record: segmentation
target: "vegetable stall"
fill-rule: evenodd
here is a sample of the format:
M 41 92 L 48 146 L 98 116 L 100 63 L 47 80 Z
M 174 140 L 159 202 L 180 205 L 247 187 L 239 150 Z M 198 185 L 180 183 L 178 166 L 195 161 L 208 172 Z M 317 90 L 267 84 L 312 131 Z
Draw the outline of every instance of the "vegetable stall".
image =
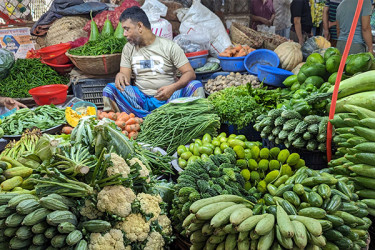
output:
M 122 49 L 127 42 L 120 24 L 114 25 L 106 15 L 100 31 L 94 17 L 90 21 L 90 35 L 82 40 L 41 49 L 35 57 L 15 60 L 7 50 L 0 48 L 0 55 L 6 59 L 0 70 L 0 94 L 16 98 L 35 98 L 33 88 L 45 88 L 52 84 L 62 85 L 63 99 L 56 102 L 48 97 L 45 104 L 11 111 L 0 117 L 0 135 L 8 144 L 0 153 L 0 249 L 156 249 L 240 249 L 321 249 L 326 250 L 349 249 L 373 249 L 375 208 L 375 59 L 371 53 L 351 54 L 346 60 L 333 119 L 328 116 L 342 54 L 321 36 L 312 37 L 302 46 L 279 36 L 255 31 L 237 24 L 231 26 L 232 45 L 226 48 L 215 58 L 208 58 L 208 52 L 198 55 L 199 64 L 191 53 L 201 53 L 201 46 L 190 41 L 181 45 L 204 87 L 206 98 L 181 98 L 159 107 L 143 118 L 124 112 L 103 112 L 101 90 L 118 70 Z M 327 129 L 329 122 L 333 127 L 333 159 L 327 162 Z M 61 67 L 71 64 L 69 71 L 62 72 L 48 60 L 62 60 Z M 109 78 L 80 78 L 84 74 L 99 73 Z M 245 44 L 235 38 L 241 33 L 247 37 Z M 86 84 L 72 82 L 73 76 L 78 78 Z M 73 92 L 74 97 L 66 97 Z

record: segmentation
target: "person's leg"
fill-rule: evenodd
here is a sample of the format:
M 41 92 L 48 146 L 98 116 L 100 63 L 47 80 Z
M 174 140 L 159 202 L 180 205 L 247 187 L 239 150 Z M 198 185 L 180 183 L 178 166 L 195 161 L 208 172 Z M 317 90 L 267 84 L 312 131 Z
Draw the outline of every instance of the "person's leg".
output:
M 168 100 L 168 102 L 175 99 L 185 97 L 200 97 L 204 98 L 205 96 L 204 90 L 203 86 L 201 82 L 197 80 L 192 80 L 194 81 L 189 82 L 187 86 L 179 90 L 175 91 L 172 95 Z
M 285 37 L 288 39 L 290 39 L 290 28 L 291 27 L 285 29 Z
M 103 111 L 108 111 L 121 112 L 132 113 L 139 117 L 145 117 L 150 111 L 145 108 L 145 101 L 147 98 L 137 87 L 133 86 L 126 86 L 124 91 L 122 92 L 116 88 L 114 84 L 110 82 L 103 90 L 103 95 L 104 107 Z

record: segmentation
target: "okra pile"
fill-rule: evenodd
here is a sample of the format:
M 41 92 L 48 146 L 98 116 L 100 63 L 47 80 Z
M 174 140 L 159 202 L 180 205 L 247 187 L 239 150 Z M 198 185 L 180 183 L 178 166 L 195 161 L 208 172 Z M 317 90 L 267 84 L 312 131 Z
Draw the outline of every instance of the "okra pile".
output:
M 60 249 L 66 247 L 77 247 L 74 249 L 86 249 L 88 243 L 83 239 L 86 233 L 93 232 L 103 232 L 111 228 L 110 222 L 95 220 L 87 221 L 78 225 L 78 220 L 74 212 L 75 203 L 67 198 L 56 194 L 52 194 L 39 200 L 35 195 L 26 194 L 2 193 L 0 196 L 0 224 L 1 232 L 0 249 L 21 249 L 27 247 L 30 249 L 47 249 L 51 247 Z

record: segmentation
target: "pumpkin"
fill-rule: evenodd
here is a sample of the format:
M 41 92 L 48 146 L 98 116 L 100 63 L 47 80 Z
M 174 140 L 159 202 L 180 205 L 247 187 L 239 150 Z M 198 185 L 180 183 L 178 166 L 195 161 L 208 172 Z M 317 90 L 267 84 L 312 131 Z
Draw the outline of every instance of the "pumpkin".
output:
M 293 74 L 296 75 L 299 73 L 300 69 L 305 63 L 306 62 L 302 62 L 298 64 L 292 71 Z
M 301 50 L 301 45 L 297 43 L 293 42 L 285 42 L 281 44 L 273 51 L 278 55 L 278 56 L 280 60 L 281 66 L 283 69 L 291 71 L 293 69 L 300 63 L 302 62 L 303 58 Z
M 65 110 L 65 117 L 67 121 L 70 126 L 75 127 L 77 126 L 80 119 L 81 118 L 85 116 L 96 115 L 96 110 L 94 107 L 88 106 L 84 112 L 84 110 L 80 110 L 80 112 L 81 114 L 78 113 L 70 107 L 67 107 Z
M 321 36 L 315 36 L 306 40 L 302 47 L 303 58 L 305 59 L 312 53 L 320 49 L 326 49 L 330 47 L 331 47 L 331 43 L 323 37 Z

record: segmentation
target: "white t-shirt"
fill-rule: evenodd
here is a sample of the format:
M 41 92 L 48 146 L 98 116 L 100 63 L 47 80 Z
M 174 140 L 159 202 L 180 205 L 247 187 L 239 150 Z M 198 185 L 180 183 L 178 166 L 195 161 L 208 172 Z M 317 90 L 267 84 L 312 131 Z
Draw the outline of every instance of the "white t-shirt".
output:
M 182 49 L 173 41 L 160 37 L 156 37 L 155 41 L 150 45 L 140 48 L 138 48 L 128 43 L 123 48 L 120 67 L 131 68 L 133 73 L 135 74 L 135 84 L 145 95 L 154 96 L 159 88 L 175 83 L 174 75 L 177 69 L 189 62 Z

